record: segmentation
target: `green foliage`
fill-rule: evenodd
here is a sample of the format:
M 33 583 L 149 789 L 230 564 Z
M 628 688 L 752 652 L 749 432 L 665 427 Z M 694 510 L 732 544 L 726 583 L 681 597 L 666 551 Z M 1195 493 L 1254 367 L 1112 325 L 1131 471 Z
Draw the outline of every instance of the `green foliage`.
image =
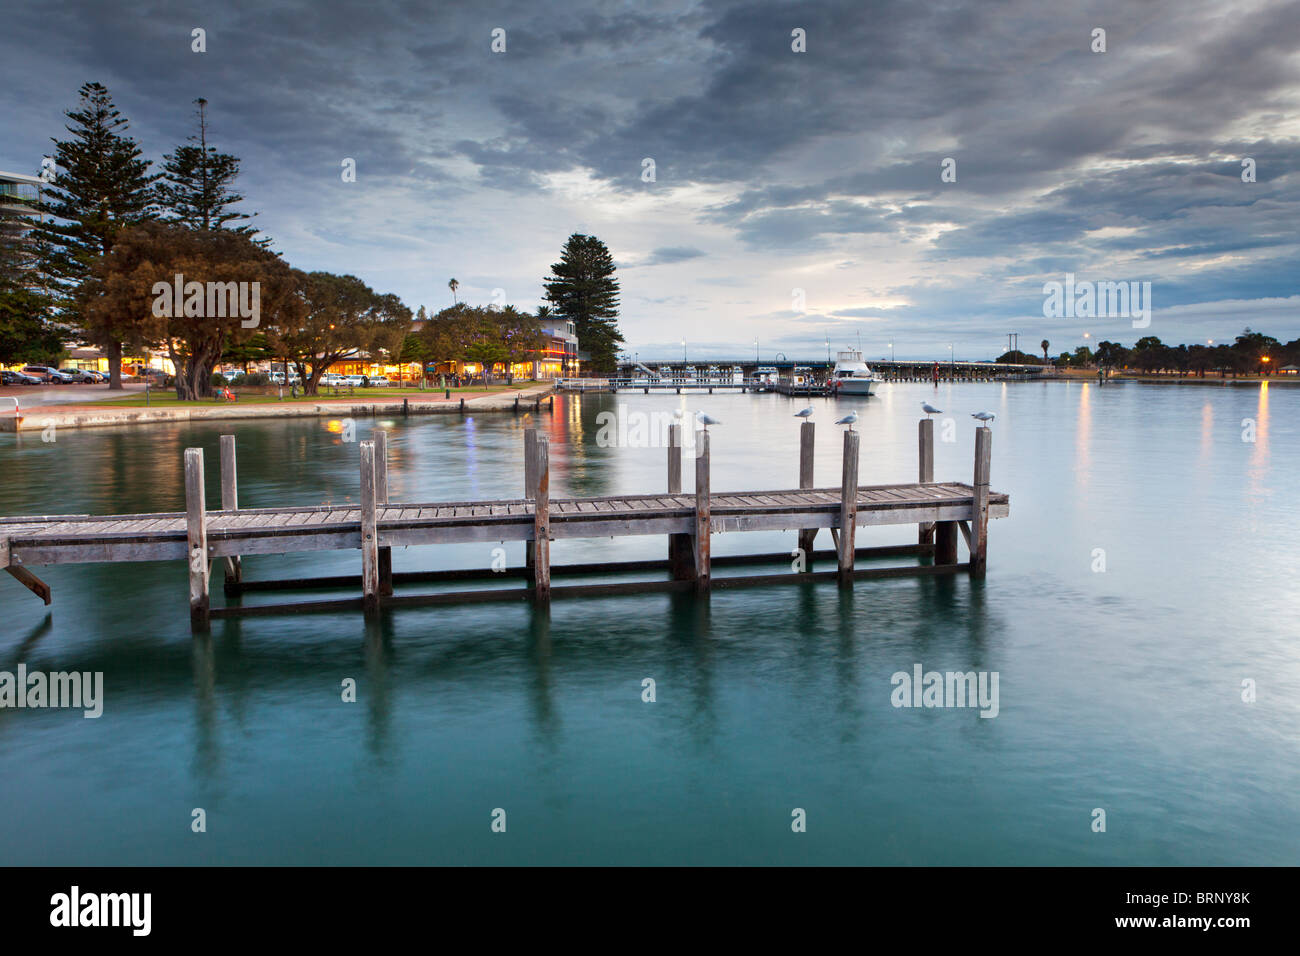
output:
M 616 324 L 619 301 L 619 281 L 614 277 L 615 266 L 608 248 L 598 238 L 575 233 L 567 240 L 559 262 L 552 264 L 552 274 L 544 283 L 546 297 L 553 307 L 556 315 L 574 321 L 581 349 L 590 352 L 592 371 L 610 373 L 616 369 L 619 346 L 625 341 Z
M 242 201 L 243 197 L 232 190 L 232 185 L 239 172 L 240 162 L 235 156 L 218 152 L 208 144 L 207 101 L 201 98 L 197 100 L 198 132 L 189 138 L 190 144 L 180 146 L 164 158 L 162 181 L 157 188 L 157 200 L 166 217 L 195 229 L 221 229 L 232 228 L 248 235 L 256 231 L 250 226 L 236 224 L 252 219 L 250 215 L 232 210 L 232 206 Z
M 96 258 L 109 252 L 120 230 L 154 217 L 154 185 L 159 176 L 149 174 L 150 161 L 143 159 L 141 149 L 126 133 L 129 124 L 115 107 L 108 90 L 96 82 L 81 86 L 79 108 L 67 111 L 69 139 L 55 141 L 56 174 L 46 190 L 40 209 L 51 217 L 34 230 L 43 254 L 42 270 L 66 321 L 76 322 L 80 316 L 78 288 L 87 277 Z M 112 348 L 121 342 L 101 341 L 96 343 Z

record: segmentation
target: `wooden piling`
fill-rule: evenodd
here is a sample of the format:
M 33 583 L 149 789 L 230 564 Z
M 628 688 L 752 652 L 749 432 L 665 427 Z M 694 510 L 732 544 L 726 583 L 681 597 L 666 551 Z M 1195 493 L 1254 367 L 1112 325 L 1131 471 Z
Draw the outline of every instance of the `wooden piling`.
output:
M 389 503 L 388 480 L 387 431 L 377 428 L 374 432 L 375 456 L 375 492 L 377 511 Z M 378 562 L 380 583 L 379 587 L 381 595 L 386 597 L 393 595 L 392 572 L 392 547 L 379 547 Z
M 529 428 L 524 431 L 524 497 L 529 500 L 535 500 L 537 488 L 537 476 L 535 470 L 537 463 L 535 447 L 538 439 L 537 429 Z M 531 569 L 534 565 L 534 540 L 525 541 L 525 567 Z
M 373 441 L 360 442 L 360 482 L 363 607 L 367 612 L 377 610 L 380 602 L 380 584 L 378 551 L 375 446 Z
M 801 424 L 800 442 L 799 489 L 814 489 L 814 449 L 815 427 L 811 421 L 805 421 Z M 798 535 L 798 547 L 801 552 L 807 568 L 811 563 L 817 529 L 801 529 Z
M 668 537 L 669 548 L 668 553 L 671 576 L 675 580 L 694 580 L 695 574 L 693 535 L 689 533 L 670 533 Z M 673 423 L 668 429 L 667 464 L 667 487 L 670 495 L 680 495 L 682 490 L 682 425 Z
M 209 596 L 209 578 L 210 568 L 206 532 L 206 515 L 203 450 L 199 448 L 187 448 L 185 452 L 185 484 L 188 569 L 191 624 L 193 630 L 206 630 L 209 624 L 210 601 Z
M 934 565 L 954 565 L 958 563 L 958 523 L 954 521 L 939 521 L 934 524 L 935 538 Z
M 934 467 L 934 437 L 933 420 L 927 416 L 918 422 L 918 483 L 933 483 Z M 918 543 L 923 545 L 934 544 L 934 522 L 921 522 L 918 527 Z
M 702 430 L 696 434 L 696 501 L 693 546 L 695 591 L 701 594 L 708 593 L 711 585 L 710 538 L 711 526 L 710 503 L 710 440 L 708 430 Z
M 858 507 L 857 500 L 859 453 L 859 433 L 849 430 L 844 433 L 840 519 L 838 542 L 838 579 L 841 586 L 851 586 L 855 555 L 855 538 Z
M 534 586 L 533 596 L 536 603 L 545 605 L 550 602 L 551 580 L 549 547 L 550 537 L 549 502 L 549 442 L 545 436 L 538 436 L 532 450 L 534 462 L 533 471 L 536 477 L 536 491 L 534 499 L 534 528 L 533 532 L 534 554 L 533 576 Z
M 237 474 L 236 461 L 236 444 L 234 435 L 221 435 L 220 441 L 221 497 L 223 511 L 233 512 L 238 510 Z M 238 555 L 225 557 L 224 593 L 229 596 L 238 594 L 242 580 L 242 562 Z
M 972 578 L 982 578 L 986 571 L 987 538 L 989 514 L 991 455 L 991 430 L 987 425 L 976 428 L 976 443 L 973 485 L 974 493 L 974 502 L 971 522 L 970 561 L 969 573 Z
M 673 424 L 668 426 L 667 466 L 668 470 L 667 479 L 668 493 L 674 495 L 681 493 L 682 470 L 681 424 Z

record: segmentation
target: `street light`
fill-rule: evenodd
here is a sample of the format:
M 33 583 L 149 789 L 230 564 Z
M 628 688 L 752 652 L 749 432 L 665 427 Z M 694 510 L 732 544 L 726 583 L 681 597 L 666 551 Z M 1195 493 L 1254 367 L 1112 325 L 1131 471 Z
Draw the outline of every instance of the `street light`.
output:
M 683 362 L 685 366 L 686 360 L 686 341 L 682 339 L 681 343 L 683 350 Z

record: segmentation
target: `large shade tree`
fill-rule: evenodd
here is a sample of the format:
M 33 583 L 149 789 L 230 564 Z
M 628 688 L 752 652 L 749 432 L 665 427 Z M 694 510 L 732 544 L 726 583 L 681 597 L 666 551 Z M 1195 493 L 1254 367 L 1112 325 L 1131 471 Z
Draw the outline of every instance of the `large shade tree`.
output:
M 89 325 L 100 337 L 110 337 L 135 347 L 165 347 L 175 366 L 177 397 L 188 400 L 212 395 L 211 373 L 222 356 L 268 329 L 296 323 L 304 308 L 292 270 L 279 257 L 240 233 L 228 230 L 195 230 L 176 223 L 149 222 L 121 231 L 110 253 L 96 263 L 90 280 L 83 284 L 83 309 Z M 178 275 L 182 283 L 176 295 Z
M 399 327 L 410 328 L 411 312 L 396 296 L 377 293 L 356 276 L 319 272 L 294 272 L 303 308 L 292 322 L 277 323 L 268 330 L 268 340 L 274 352 L 296 366 L 307 394 L 316 394 L 320 378 L 331 365 L 366 352 Z

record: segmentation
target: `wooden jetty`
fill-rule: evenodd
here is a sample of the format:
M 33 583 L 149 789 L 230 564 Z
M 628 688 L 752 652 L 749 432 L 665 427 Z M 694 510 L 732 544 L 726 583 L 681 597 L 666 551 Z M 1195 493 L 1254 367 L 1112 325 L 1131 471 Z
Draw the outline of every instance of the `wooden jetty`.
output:
M 670 426 L 666 489 L 659 492 L 588 497 L 552 496 L 547 438 L 530 428 L 525 434 L 524 496 L 505 500 L 392 503 L 388 495 L 386 433 L 376 429 L 374 440 L 360 443 L 360 499 L 357 504 L 245 509 L 239 505 L 234 436 L 221 436 L 221 508 L 208 511 L 203 448 L 185 449 L 186 512 L 102 516 L 70 515 L 0 517 L 0 566 L 49 604 L 51 590 L 30 570 L 33 566 L 88 562 L 183 561 L 187 568 L 192 626 L 202 630 L 212 617 L 343 610 L 525 599 L 544 607 L 553 598 L 683 590 L 706 594 L 712 589 L 836 580 L 844 587 L 864 578 L 968 572 L 973 578 L 985 575 L 988 520 L 1009 515 L 1009 496 L 990 491 L 991 429 L 977 427 L 972 483 L 933 481 L 933 421 L 924 418 L 918 426 L 919 464 L 916 483 L 863 486 L 858 484 L 859 432 L 845 431 L 841 487 L 813 487 L 814 423 L 802 422 L 798 488 L 761 491 L 712 491 L 710 480 L 710 437 L 707 430 L 696 433 L 695 490 L 683 495 L 681 425 Z M 503 574 L 484 569 L 393 573 L 391 549 L 413 545 L 525 541 L 526 565 Z M 668 560 L 554 566 L 549 559 L 553 539 L 667 535 Z M 360 549 L 361 575 L 258 581 L 244 578 L 243 556 Z M 796 553 L 712 557 L 710 543 L 716 533 L 777 530 L 798 532 Z M 315 590 L 348 587 L 357 596 L 336 600 L 246 606 L 229 600 L 250 592 Z M 918 543 L 858 549 L 857 528 L 916 523 Z M 525 586 L 397 595 L 394 584 L 500 580 L 524 578 Z M 635 571 L 667 571 L 660 579 L 552 586 L 552 576 L 593 575 Z M 711 568 L 791 561 L 805 570 L 714 578 Z M 931 557 L 932 563 L 857 569 L 856 560 L 899 555 Z M 210 606 L 210 579 L 214 563 L 224 571 L 225 606 Z M 834 549 L 815 552 L 814 541 L 822 528 L 829 529 Z M 959 563 L 958 532 L 966 541 L 970 560 Z M 814 563 L 833 558 L 835 571 L 814 571 Z

